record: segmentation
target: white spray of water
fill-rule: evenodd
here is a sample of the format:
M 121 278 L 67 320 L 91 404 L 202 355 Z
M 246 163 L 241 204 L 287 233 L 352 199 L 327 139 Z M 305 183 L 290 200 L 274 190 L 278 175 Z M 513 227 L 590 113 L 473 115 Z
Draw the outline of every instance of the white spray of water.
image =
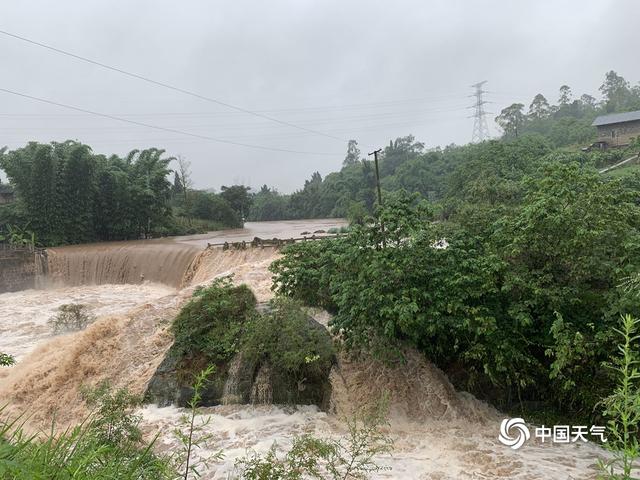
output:
M 603 453 L 592 444 L 557 445 L 529 443 L 516 452 L 496 441 L 499 421 L 485 423 L 469 421 L 442 421 L 432 420 L 427 422 L 394 421 L 387 431 L 394 441 L 394 451 L 376 459 L 379 465 L 390 468 L 372 476 L 376 479 L 407 479 L 452 480 L 465 479 L 564 480 L 575 479 L 585 480 L 598 478 L 594 467 L 595 459 Z M 212 437 L 203 448 L 196 449 L 194 460 L 196 464 L 211 457 L 221 449 L 224 453 L 223 461 L 214 461 L 203 467 L 203 479 L 226 479 L 233 471 L 237 460 L 252 453 L 265 454 L 275 442 L 282 452 L 290 447 L 295 436 L 309 434 L 324 438 L 337 438 L 346 434 L 342 417 L 322 412 L 312 406 L 287 407 L 268 406 L 227 405 L 202 409 L 196 420 L 196 425 L 206 424 L 204 433 Z M 159 432 L 158 451 L 169 453 L 181 447 L 173 430 L 186 428 L 182 418 L 186 411 L 173 407 L 160 408 L 150 405 L 141 410 L 146 434 L 151 436 Z

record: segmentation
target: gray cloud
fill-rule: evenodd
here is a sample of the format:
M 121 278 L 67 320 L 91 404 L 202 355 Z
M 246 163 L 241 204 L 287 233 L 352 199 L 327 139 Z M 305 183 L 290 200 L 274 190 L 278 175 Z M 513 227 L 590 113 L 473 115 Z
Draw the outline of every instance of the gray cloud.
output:
M 291 0 L 214 2 L 208 1 L 54 1 L 4 2 L 0 28 L 115 66 L 345 139 L 358 138 L 363 151 L 410 132 L 429 146 L 468 142 L 471 135 L 469 84 L 486 79 L 494 112 L 517 100 L 527 104 L 539 91 L 555 102 L 559 85 L 567 83 L 577 96 L 586 92 L 595 95 L 606 71 L 614 69 L 634 83 L 640 80 L 640 64 L 634 56 L 640 4 L 633 0 L 496 1 L 313 1 Z M 0 35 L 0 61 L 3 66 L 0 87 L 101 112 L 115 114 L 146 123 L 244 143 L 303 151 L 335 153 L 329 156 L 277 153 L 215 143 L 84 115 L 0 93 L 0 145 L 17 148 L 29 140 L 47 141 L 74 138 L 92 145 L 97 152 L 122 154 L 133 148 L 157 146 L 190 159 L 197 187 L 214 187 L 240 181 L 256 186 L 266 183 L 286 192 L 297 188 L 315 169 L 325 174 L 340 167 L 346 143 L 292 129 L 154 86 Z

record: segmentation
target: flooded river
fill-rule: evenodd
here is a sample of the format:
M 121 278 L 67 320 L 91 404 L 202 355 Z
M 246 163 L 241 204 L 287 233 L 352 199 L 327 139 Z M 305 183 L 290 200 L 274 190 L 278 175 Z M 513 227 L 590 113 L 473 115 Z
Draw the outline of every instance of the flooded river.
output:
M 271 298 L 269 264 L 280 255 L 272 248 L 223 251 L 219 248 L 205 249 L 206 244 L 267 238 L 289 238 L 345 225 L 341 220 L 247 223 L 245 228 L 200 235 L 135 242 L 120 242 L 57 248 L 50 251 L 47 289 L 0 294 L 0 350 L 15 355 L 19 364 L 0 370 L 0 404 L 9 403 L 8 414 L 30 413 L 36 423 L 46 426 L 54 414 L 62 424 L 74 424 L 87 413 L 77 393 L 81 385 L 106 380 L 140 394 L 172 342 L 168 327 L 197 284 L 206 284 L 217 276 L 233 274 L 235 282 L 248 284 L 261 302 Z M 360 401 L 390 391 L 391 399 L 388 433 L 396 443 L 392 453 L 376 459 L 390 469 L 376 474 L 373 478 L 452 480 L 457 479 L 596 479 L 595 461 L 603 452 L 592 444 L 555 445 L 530 442 L 516 452 L 497 441 L 502 415 L 466 394 L 455 391 L 442 373 L 416 353 L 403 368 L 389 369 L 370 361 L 350 361 L 346 356 L 332 373 L 332 395 L 330 412 L 323 412 L 312 406 L 285 407 L 276 405 L 227 405 L 204 409 L 197 420 L 208 421 L 206 429 L 212 436 L 209 444 L 195 453 L 201 459 L 222 448 L 225 458 L 204 468 L 204 478 L 228 479 L 237 459 L 253 451 L 265 453 L 274 442 L 286 449 L 295 435 L 307 433 L 336 438 L 345 433 L 344 415 Z M 181 427 L 181 408 L 149 405 L 140 410 L 146 435 L 159 434 L 157 449 L 170 452 L 180 444 L 172 430 Z M 83 303 L 99 318 L 84 331 L 54 337 L 47 323 L 58 307 L 66 303 Z

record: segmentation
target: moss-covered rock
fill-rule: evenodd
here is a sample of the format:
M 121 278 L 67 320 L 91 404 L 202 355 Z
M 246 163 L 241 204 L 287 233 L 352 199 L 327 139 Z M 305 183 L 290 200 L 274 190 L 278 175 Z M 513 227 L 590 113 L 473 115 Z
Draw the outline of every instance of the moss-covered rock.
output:
M 164 406 L 172 404 L 185 407 L 193 392 L 191 386 L 194 375 L 208 365 L 216 365 L 216 373 L 202 395 L 202 405 L 241 403 L 316 404 L 322 408 L 327 406 L 330 393 L 329 373 L 335 361 L 335 353 L 331 337 L 324 327 L 307 315 L 298 303 L 288 299 L 277 299 L 267 304 L 257 305 L 254 296 L 246 286 L 233 286 L 229 280 L 218 280 L 208 287 L 195 292 L 193 298 L 182 310 L 172 325 L 175 341 L 151 379 L 145 397 L 148 402 Z

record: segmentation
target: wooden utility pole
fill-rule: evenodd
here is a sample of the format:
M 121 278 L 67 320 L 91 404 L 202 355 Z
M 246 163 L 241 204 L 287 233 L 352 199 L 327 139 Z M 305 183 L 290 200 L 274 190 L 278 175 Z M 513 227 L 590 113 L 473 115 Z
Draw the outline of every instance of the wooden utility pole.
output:
M 382 199 L 380 181 L 379 173 L 378 158 L 378 153 L 382 151 L 382 149 L 379 149 L 375 151 L 368 154 L 368 156 L 374 155 L 375 168 L 377 187 L 378 200 L 379 206 L 382 206 Z
M 378 199 L 378 203 L 380 209 L 383 204 L 381 191 L 378 160 L 378 155 L 382 150 L 382 148 L 368 154 L 369 156 L 374 155 L 375 168 L 377 189 Z M 380 220 L 381 232 L 383 236 L 382 239 L 382 245 L 384 249 L 386 246 L 386 242 L 384 238 L 384 225 L 381 219 Z

